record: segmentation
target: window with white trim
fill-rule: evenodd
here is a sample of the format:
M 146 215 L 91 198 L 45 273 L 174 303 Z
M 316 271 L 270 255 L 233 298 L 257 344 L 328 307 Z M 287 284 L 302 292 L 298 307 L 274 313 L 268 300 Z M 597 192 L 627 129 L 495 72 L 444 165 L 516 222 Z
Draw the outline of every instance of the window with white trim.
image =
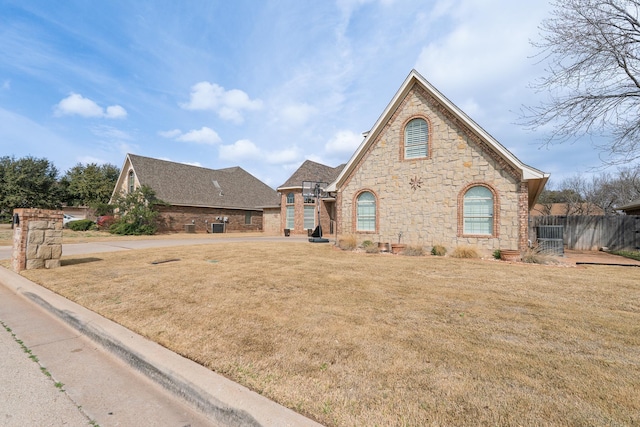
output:
M 293 204 L 295 200 L 294 193 L 288 193 L 286 199 L 287 206 L 286 207 L 286 228 L 292 230 L 294 229 L 295 223 L 295 208 Z
M 428 155 L 428 125 L 425 119 L 419 118 L 415 118 L 408 122 L 405 128 L 404 147 L 404 158 L 407 159 L 427 157 Z
M 304 208 L 304 229 L 313 229 L 315 226 L 315 206 L 311 205 L 305 205 Z
M 376 201 L 375 196 L 370 192 L 366 191 L 358 195 L 356 203 L 356 231 L 376 231 Z
M 494 223 L 494 199 L 492 191 L 484 186 L 475 186 L 467 190 L 464 195 L 463 216 L 463 230 L 464 234 L 475 235 L 492 235 Z

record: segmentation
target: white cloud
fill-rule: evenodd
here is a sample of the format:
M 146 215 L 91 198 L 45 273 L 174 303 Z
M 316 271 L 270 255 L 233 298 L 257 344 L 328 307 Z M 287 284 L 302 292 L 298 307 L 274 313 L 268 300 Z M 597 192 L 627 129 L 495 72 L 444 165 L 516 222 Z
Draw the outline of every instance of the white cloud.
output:
M 362 141 L 363 140 L 363 136 L 348 130 L 339 130 L 325 145 L 325 151 L 330 154 L 337 155 L 345 154 L 349 155 L 353 154 Z
M 279 120 L 288 126 L 295 127 L 305 125 L 313 115 L 317 113 L 317 109 L 314 107 L 306 103 L 298 103 L 294 104 L 290 104 L 280 109 L 279 114 L 280 115 Z
M 184 142 L 191 142 L 199 144 L 203 144 L 214 145 L 222 141 L 217 133 L 212 129 L 207 127 L 203 127 L 198 130 L 192 130 L 176 138 L 176 140 Z
M 261 156 L 261 151 L 254 143 L 247 139 L 237 140 L 234 144 L 228 145 L 221 145 L 219 155 L 220 159 L 228 161 L 235 161 L 255 159 L 259 159 Z
M 221 119 L 237 123 L 241 123 L 244 119 L 242 115 L 242 111 L 254 111 L 262 108 L 262 101 L 258 99 L 252 101 L 244 91 L 238 89 L 234 89 L 227 91 L 222 87 L 214 83 L 204 81 L 196 84 L 191 88 L 190 99 L 189 103 L 180 103 L 181 107 L 188 110 L 208 110 L 216 112 Z
M 529 40 L 536 37 L 538 25 L 546 11 L 534 2 L 528 3 L 515 2 L 507 3 L 495 0 L 480 2 L 473 0 L 439 2 L 435 9 L 449 18 L 452 22 L 450 30 L 445 32 L 443 37 L 433 39 L 423 47 L 417 60 L 415 66 L 426 78 L 445 90 L 451 88 L 463 91 L 471 85 L 476 86 L 491 83 L 501 83 L 531 64 L 524 60 L 529 54 Z M 502 13 L 494 12 L 502 9 Z
M 122 107 L 118 105 L 113 105 L 115 106 L 110 106 L 106 108 L 105 118 L 123 118 L 127 116 L 127 114 L 126 110 Z
M 10 90 L 11 86 L 11 81 L 9 80 L 4 80 L 1 87 L 2 90 Z
M 270 164 L 283 165 L 289 164 L 293 162 L 297 162 L 301 157 L 300 150 L 296 147 L 293 147 L 282 150 L 273 152 L 266 155 L 266 162 Z
M 123 118 L 127 116 L 126 110 L 122 107 L 118 105 L 110 106 L 104 109 L 91 99 L 85 98 L 81 94 L 72 93 L 68 97 L 61 100 L 54 108 L 54 115 L 57 117 L 68 115 L 79 115 L 85 117 L 108 118 L 112 119 L 117 118 Z
M 179 129 L 172 129 L 174 130 L 162 131 L 158 131 L 158 135 L 165 138 L 175 138 L 181 135 L 182 131 Z
M 95 126 L 90 129 L 93 134 L 97 136 L 111 140 L 128 141 L 133 140 L 133 138 L 130 134 L 126 132 L 111 126 L 102 125 L 100 126 Z

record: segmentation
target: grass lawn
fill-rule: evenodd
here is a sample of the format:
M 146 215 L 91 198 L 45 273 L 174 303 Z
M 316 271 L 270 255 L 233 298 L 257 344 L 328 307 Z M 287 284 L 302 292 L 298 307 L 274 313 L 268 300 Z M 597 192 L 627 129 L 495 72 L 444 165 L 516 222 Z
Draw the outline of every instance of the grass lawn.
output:
M 329 426 L 515 425 L 639 425 L 640 413 L 640 269 L 615 267 L 559 267 L 427 256 L 415 257 L 345 252 L 328 245 L 299 242 L 240 242 L 65 257 L 59 269 L 25 271 L 22 275 L 276 401 Z M 180 261 L 151 264 L 168 258 Z

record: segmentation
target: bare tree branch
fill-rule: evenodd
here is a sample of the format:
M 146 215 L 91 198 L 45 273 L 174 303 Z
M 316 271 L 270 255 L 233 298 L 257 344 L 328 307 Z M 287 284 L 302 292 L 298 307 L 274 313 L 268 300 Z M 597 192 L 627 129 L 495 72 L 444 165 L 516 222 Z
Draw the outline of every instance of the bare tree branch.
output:
M 640 159 L 640 0 L 555 0 L 552 16 L 541 24 L 541 40 L 532 44 L 540 49 L 542 61 L 547 61 L 546 75 L 532 85 L 538 92 L 547 93 L 547 100 L 536 106 L 525 106 L 521 122 L 530 129 L 551 128 L 551 134 L 545 144 L 568 142 L 586 135 L 607 138 L 608 142 L 596 146 L 605 156 L 605 164 L 623 164 Z

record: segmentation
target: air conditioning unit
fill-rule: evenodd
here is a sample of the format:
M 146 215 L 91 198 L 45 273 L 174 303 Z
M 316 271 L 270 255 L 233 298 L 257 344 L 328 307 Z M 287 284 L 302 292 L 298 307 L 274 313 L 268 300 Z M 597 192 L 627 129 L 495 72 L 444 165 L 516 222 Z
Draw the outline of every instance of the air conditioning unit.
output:
M 225 233 L 226 231 L 226 224 L 224 223 L 211 223 L 211 233 Z

